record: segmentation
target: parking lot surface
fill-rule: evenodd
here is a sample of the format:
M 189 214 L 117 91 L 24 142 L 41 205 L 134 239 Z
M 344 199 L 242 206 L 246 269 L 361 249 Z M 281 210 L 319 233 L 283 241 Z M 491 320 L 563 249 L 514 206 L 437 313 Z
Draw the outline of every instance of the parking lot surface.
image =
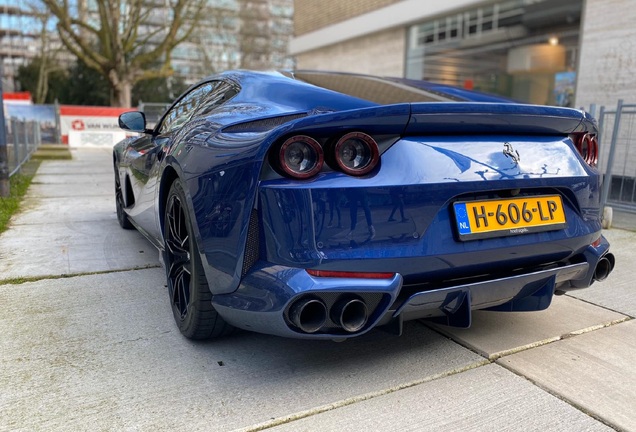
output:
M 29 190 L 22 212 L 13 219 L 11 227 L 0 238 L 0 431 L 51 431 L 64 430 L 319 431 L 366 430 L 374 431 L 467 430 L 636 430 L 636 368 L 632 365 L 636 354 L 635 232 L 613 229 L 605 231 L 618 262 L 608 281 L 555 299 L 547 311 L 531 313 L 476 312 L 471 329 L 455 329 L 409 321 L 401 338 L 379 330 L 344 343 L 292 340 L 242 331 L 214 342 L 193 342 L 182 337 L 173 322 L 158 252 L 137 232 L 121 230 L 116 220 L 113 187 L 112 160 L 109 149 L 73 150 L 73 161 L 44 161 Z

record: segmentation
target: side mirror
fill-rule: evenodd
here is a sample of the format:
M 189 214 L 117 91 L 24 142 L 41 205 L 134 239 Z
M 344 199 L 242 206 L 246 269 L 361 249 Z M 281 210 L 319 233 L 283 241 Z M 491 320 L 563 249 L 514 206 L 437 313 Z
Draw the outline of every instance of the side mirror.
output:
M 123 129 L 141 133 L 146 133 L 146 120 L 144 112 L 134 111 L 126 112 L 121 114 L 118 119 L 119 127 Z

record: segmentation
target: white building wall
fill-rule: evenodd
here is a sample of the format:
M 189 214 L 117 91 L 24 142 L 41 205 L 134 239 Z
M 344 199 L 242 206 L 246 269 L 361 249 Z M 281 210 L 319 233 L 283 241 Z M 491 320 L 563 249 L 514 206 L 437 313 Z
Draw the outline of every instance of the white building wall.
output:
M 575 106 L 588 108 L 592 103 L 614 108 L 618 99 L 624 99 L 626 103 L 636 103 L 636 0 L 585 0 L 583 20 Z
M 406 40 L 404 28 L 396 28 L 332 45 L 296 55 L 297 68 L 359 73 L 375 75 L 400 77 L 404 75 L 405 47 Z

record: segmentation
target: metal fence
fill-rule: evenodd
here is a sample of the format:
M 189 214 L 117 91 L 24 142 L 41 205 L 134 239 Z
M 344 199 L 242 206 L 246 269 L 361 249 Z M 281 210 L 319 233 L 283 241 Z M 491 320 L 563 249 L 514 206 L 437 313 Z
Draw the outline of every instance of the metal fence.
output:
M 6 166 L 8 166 L 9 176 L 15 175 L 30 158 L 33 153 L 43 144 L 54 144 L 59 143 L 59 107 L 55 105 L 40 105 L 16 103 L 3 104 L 5 133 L 3 138 L 6 138 Z
M 33 120 L 20 120 L 13 118 L 6 121 L 7 162 L 9 169 L 9 177 L 19 172 L 21 167 L 29 160 L 31 156 L 38 148 L 42 142 L 40 122 Z
M 600 108 L 597 117 L 599 124 L 600 151 L 599 160 L 599 169 L 604 175 L 604 179 L 601 199 L 603 207 L 608 206 L 625 212 L 636 213 L 636 144 L 636 104 L 624 104 L 623 100 L 619 100 L 615 109 Z M 590 110 L 594 115 L 594 106 Z

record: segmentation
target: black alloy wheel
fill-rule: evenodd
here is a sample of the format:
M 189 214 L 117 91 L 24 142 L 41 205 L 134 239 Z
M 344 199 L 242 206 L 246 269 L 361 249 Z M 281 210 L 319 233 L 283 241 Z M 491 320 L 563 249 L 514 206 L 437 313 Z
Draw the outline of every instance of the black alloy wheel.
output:
M 124 210 L 123 192 L 121 186 L 119 171 L 117 166 L 115 166 L 115 189 L 116 209 L 118 222 L 123 229 L 133 229 L 134 227 L 128 218 Z
M 176 180 L 172 185 L 169 192 L 165 208 L 164 229 L 164 239 L 165 245 L 164 258 L 166 269 L 168 289 L 175 322 L 183 335 L 191 339 L 210 339 L 229 334 L 233 328 L 223 320 L 213 307 L 211 302 L 212 296 L 202 266 L 192 228 L 189 212 L 186 205 L 185 193 L 180 181 Z

